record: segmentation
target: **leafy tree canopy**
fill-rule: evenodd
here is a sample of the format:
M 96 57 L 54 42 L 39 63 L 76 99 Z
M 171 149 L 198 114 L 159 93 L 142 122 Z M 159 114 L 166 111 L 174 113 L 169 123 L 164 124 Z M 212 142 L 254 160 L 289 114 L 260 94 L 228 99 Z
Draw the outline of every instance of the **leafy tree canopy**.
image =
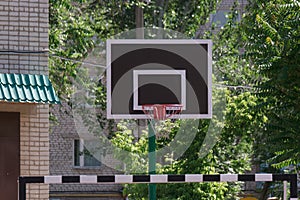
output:
M 261 110 L 265 113 L 268 119 L 263 134 L 258 139 L 259 143 L 258 146 L 269 161 L 279 168 L 293 164 L 298 164 L 300 161 L 300 146 L 298 145 L 300 141 L 300 137 L 298 132 L 300 127 L 299 102 L 300 81 L 299 77 L 300 61 L 300 23 L 299 16 L 300 2 L 292 0 L 274 0 L 266 2 L 259 0 L 250 1 L 249 9 L 245 18 L 243 26 L 244 33 L 243 37 L 246 42 L 246 48 L 247 56 L 251 61 L 260 75 L 258 95 L 264 102 L 260 105 Z
M 135 6 L 144 7 L 145 26 L 150 27 L 155 26 L 172 29 L 183 33 L 190 37 L 194 36 L 198 27 L 206 22 L 209 15 L 216 7 L 218 1 L 198 0 L 190 0 L 186 1 L 174 0 L 151 1 L 149 4 L 138 1 L 122 0 L 96 0 L 92 1 L 86 0 L 50 0 L 51 7 L 50 12 L 50 76 L 60 96 L 67 99 L 72 95 L 71 78 L 78 78 L 81 65 L 73 60 L 82 61 L 92 51 L 96 44 L 118 33 L 135 28 Z M 207 174 L 212 173 L 241 173 L 250 168 L 250 163 L 252 152 L 253 134 L 265 119 L 262 114 L 251 109 L 257 105 L 258 98 L 249 92 L 255 84 L 258 69 L 254 69 L 250 63 L 240 54 L 240 41 L 248 36 L 241 34 L 238 24 L 233 15 L 229 16 L 229 22 L 219 34 L 206 33 L 202 38 L 212 38 L 215 44 L 213 57 L 214 65 L 214 73 L 220 85 L 216 84 L 214 107 L 218 108 L 223 106 L 218 100 L 224 93 L 227 105 L 223 111 L 227 119 L 218 121 L 216 125 L 223 128 L 220 135 L 215 138 L 217 142 L 215 146 L 207 152 L 206 156 L 199 156 L 200 149 L 209 125 L 210 120 L 200 120 L 199 125 L 196 129 L 196 138 L 181 158 L 168 167 L 161 167 L 159 172 L 176 174 L 191 173 Z M 159 185 L 158 194 L 162 200 L 165 196 L 169 199 L 190 199 L 195 198 L 212 199 L 236 199 L 239 191 L 239 185 L 223 183 L 206 184 L 166 185 Z M 122 124 L 118 122 L 118 129 L 111 138 L 115 145 L 134 152 L 147 153 L 147 136 L 142 134 L 138 141 Z M 175 123 L 167 122 L 167 126 L 174 127 L 166 130 L 170 137 L 158 139 L 158 148 L 167 145 L 175 137 L 176 129 L 183 121 L 176 121 Z M 145 186 L 131 185 L 126 188 L 126 192 L 138 199 L 146 198 L 147 194 Z M 105 108 L 105 87 L 101 84 L 96 89 L 97 103 Z M 141 162 L 140 157 L 136 157 L 136 161 Z M 130 166 L 131 159 L 127 164 Z

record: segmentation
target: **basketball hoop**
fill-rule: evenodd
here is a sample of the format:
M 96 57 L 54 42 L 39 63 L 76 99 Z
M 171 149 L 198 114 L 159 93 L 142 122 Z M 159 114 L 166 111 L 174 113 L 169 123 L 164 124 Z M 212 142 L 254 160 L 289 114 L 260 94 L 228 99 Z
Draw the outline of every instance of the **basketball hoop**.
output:
M 145 104 L 147 105 L 142 105 L 142 109 L 145 114 L 146 115 L 151 119 L 161 120 L 165 120 L 181 113 L 182 109 L 183 106 L 180 104 Z

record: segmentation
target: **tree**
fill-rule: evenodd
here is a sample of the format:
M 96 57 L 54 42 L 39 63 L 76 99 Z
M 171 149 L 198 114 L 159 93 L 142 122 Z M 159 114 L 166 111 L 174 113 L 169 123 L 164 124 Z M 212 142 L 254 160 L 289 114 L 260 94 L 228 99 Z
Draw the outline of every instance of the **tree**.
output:
M 69 77 L 74 77 L 76 74 L 76 70 L 77 64 L 71 61 L 63 60 L 62 61 L 59 57 L 76 59 L 80 59 L 86 54 L 88 49 L 92 46 L 92 42 L 88 39 L 92 37 L 93 31 L 89 27 L 85 25 L 85 16 L 80 15 L 80 9 L 75 9 L 75 6 L 71 4 L 71 1 L 67 0 L 62 1 L 50 1 L 50 23 L 49 46 L 50 55 L 49 64 L 49 71 L 50 77 L 57 92 L 60 98 L 65 97 L 70 93 L 68 90 L 68 84 L 70 84 Z M 58 56 L 54 58 L 52 55 Z
M 225 93 L 227 103 L 224 111 L 226 118 L 225 122 L 218 118 L 215 122 L 222 130 L 220 135 L 213 135 L 218 130 L 212 131 L 212 138 L 218 141 L 214 147 L 203 157 L 199 153 L 205 139 L 210 121 L 208 120 L 200 120 L 197 128 L 194 128 L 197 132 L 196 136 L 186 152 L 178 160 L 173 161 L 172 165 L 161 168 L 159 173 L 174 174 L 181 174 L 196 173 L 200 174 L 243 173 L 251 168 L 251 162 L 253 154 L 253 144 L 257 130 L 261 127 L 265 119 L 261 113 L 253 108 L 257 106 L 258 98 L 253 94 L 256 74 L 246 66 L 251 66 L 239 51 L 241 40 L 239 40 L 241 34 L 239 24 L 235 19 L 237 13 L 234 11 L 229 17 L 228 23 L 216 36 L 208 33 L 205 37 L 212 37 L 214 41 L 214 48 L 213 55 L 215 75 L 218 80 L 214 92 L 214 110 L 222 110 L 222 95 Z M 193 183 L 189 184 L 170 184 L 158 186 L 158 199 L 190 199 L 197 198 L 214 200 L 215 199 L 236 199 L 240 191 L 240 185 L 236 184 L 220 183 Z M 146 199 L 147 193 L 147 187 L 138 185 L 127 185 L 125 192 L 135 199 Z M 167 128 L 169 136 L 169 138 L 162 138 L 158 139 L 158 146 L 167 145 L 174 137 L 179 126 L 183 123 L 190 123 L 192 122 L 176 121 L 174 128 Z M 140 153 L 147 153 L 147 142 L 134 144 L 132 136 L 128 143 L 121 143 L 128 149 L 136 150 L 136 148 L 145 150 Z M 129 133 L 127 129 L 123 127 L 117 132 L 118 140 L 124 141 L 128 140 L 124 133 Z M 136 163 L 131 160 L 127 163 Z M 138 161 L 143 159 L 136 158 Z
M 181 1 L 152 1 L 148 4 L 138 1 L 119 1 L 97 0 L 93 1 L 83 0 L 51 0 L 50 21 L 51 26 L 50 33 L 50 76 L 60 96 L 68 99 L 72 93 L 71 78 L 78 78 L 79 74 L 85 75 L 74 60 L 80 61 L 85 58 L 99 40 L 104 40 L 117 33 L 135 28 L 134 17 L 134 6 L 144 7 L 145 19 L 146 26 L 156 26 L 173 29 L 192 37 L 200 25 L 205 23 L 210 12 L 214 10 L 218 1 L 197 0 Z M 253 86 L 252 82 L 247 80 L 253 77 L 252 69 L 244 68 L 250 64 L 239 54 L 239 31 L 237 22 L 233 20 L 233 16 L 226 27 L 215 37 L 210 33 L 202 37 L 209 38 L 213 37 L 215 43 L 214 48 L 215 78 L 219 80 L 222 89 L 215 90 L 215 96 L 217 100 L 224 94 L 227 100 L 227 106 L 225 111 L 226 121 L 216 120 L 216 128 L 223 129 L 219 136 L 212 135 L 211 137 L 218 141 L 214 147 L 205 152 L 206 156 L 200 156 L 199 153 L 209 125 L 210 120 L 200 120 L 195 128 L 196 134 L 195 139 L 182 157 L 169 166 L 160 168 L 160 173 L 199 173 L 203 174 L 216 173 L 241 173 L 250 167 L 250 161 L 252 154 L 252 134 L 260 123 L 262 116 L 257 112 L 251 110 L 256 104 L 256 97 L 247 91 Z M 239 185 L 224 183 L 208 183 L 202 184 L 196 183 L 181 185 L 176 184 L 170 185 L 159 185 L 158 194 L 160 198 L 177 199 L 205 198 L 210 199 L 236 199 L 239 191 Z M 119 129 L 111 135 L 110 139 L 115 145 L 131 151 L 141 153 L 133 160 L 140 162 L 143 153 L 147 152 L 147 137 L 142 135 L 139 139 L 133 137 L 128 128 L 123 126 L 124 121 L 117 124 Z M 182 121 L 167 121 L 163 128 L 169 136 L 158 140 L 158 148 L 169 144 L 176 134 L 177 127 L 186 122 Z M 136 198 L 141 199 L 147 197 L 145 185 L 131 185 L 126 188 L 126 192 Z M 84 86 L 96 91 L 97 97 L 96 103 L 105 109 L 105 88 L 101 83 L 97 85 L 90 85 Z M 216 108 L 222 106 L 221 102 L 215 101 Z M 247 89 L 239 86 L 247 84 Z M 169 154 L 166 158 L 171 159 Z M 103 115 L 98 117 L 102 119 Z
M 209 1 L 203 0 L 191 1 L 151 1 L 148 3 L 138 0 L 128 0 L 124 1 L 120 0 L 113 1 L 103 0 L 58 0 L 60 1 L 50 0 L 50 25 L 49 44 L 50 57 L 49 61 L 50 77 L 59 96 L 63 99 L 69 99 L 72 92 L 70 79 L 76 78 L 77 70 L 81 63 L 94 48 L 99 43 L 123 31 L 127 31 L 135 28 L 135 6 L 143 7 L 145 11 L 145 25 L 148 27 L 156 26 L 170 28 L 192 36 L 198 26 L 206 21 L 210 12 L 215 9 L 217 1 Z
M 298 131 L 300 127 L 299 103 L 300 79 L 299 80 L 300 50 L 299 40 L 300 34 L 300 24 L 299 15 L 300 2 L 291 0 L 274 0 L 267 3 L 260 0 L 250 0 L 249 10 L 243 25 L 247 56 L 253 64 L 260 75 L 258 92 L 257 96 L 264 101 L 260 106 L 261 111 L 269 118 L 262 135 L 258 136 L 259 146 L 260 152 L 265 152 L 264 155 L 272 165 L 281 168 L 290 164 L 297 165 L 300 161 L 300 145 L 299 147 L 300 138 Z

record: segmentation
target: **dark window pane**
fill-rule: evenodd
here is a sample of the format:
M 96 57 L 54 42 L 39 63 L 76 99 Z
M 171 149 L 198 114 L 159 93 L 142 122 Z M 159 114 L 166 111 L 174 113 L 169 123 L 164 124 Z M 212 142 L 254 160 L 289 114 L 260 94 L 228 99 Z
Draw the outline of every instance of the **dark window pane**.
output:
M 100 166 L 101 162 L 100 164 L 100 161 L 93 156 L 89 155 L 85 155 L 84 158 L 84 166 Z
M 74 140 L 74 166 L 80 166 L 80 140 Z
M 94 140 L 85 140 L 84 143 L 84 166 L 100 166 L 101 164 L 100 160 L 99 160 L 101 156 L 101 148 L 99 142 Z

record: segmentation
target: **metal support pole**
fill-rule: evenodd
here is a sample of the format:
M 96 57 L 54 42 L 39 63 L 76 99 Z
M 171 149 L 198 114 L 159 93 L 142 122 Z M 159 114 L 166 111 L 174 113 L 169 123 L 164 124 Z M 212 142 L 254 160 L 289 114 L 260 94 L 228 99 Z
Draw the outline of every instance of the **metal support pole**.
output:
M 298 195 L 297 180 L 297 174 L 291 174 L 289 175 L 290 177 L 290 199 L 298 199 Z
M 149 170 L 149 174 L 155 174 L 156 172 L 156 141 L 154 129 L 153 127 L 154 125 L 153 121 L 150 120 L 148 123 L 148 148 Z M 136 38 L 139 39 L 144 39 L 144 23 L 143 8 L 136 6 L 135 11 L 136 32 Z M 151 184 L 150 182 L 148 190 L 149 194 L 149 200 L 156 200 L 156 184 Z M 140 0 L 141 3 L 144 0 Z
M 156 172 L 156 138 L 154 128 L 154 124 L 152 120 L 149 120 L 148 127 L 148 141 L 149 149 L 148 147 L 149 163 L 149 174 L 155 174 Z M 149 187 L 149 200 L 156 200 L 156 184 L 151 184 L 150 182 Z
M 287 200 L 287 181 L 283 181 L 283 200 Z
M 136 30 L 136 38 L 139 39 L 144 39 L 144 23 L 143 8 L 136 6 L 135 10 L 135 14 Z M 140 0 L 141 2 L 144 0 Z
M 19 189 L 18 187 L 19 194 L 18 199 L 19 200 L 26 200 L 26 183 L 23 177 L 19 177 L 18 182 Z

